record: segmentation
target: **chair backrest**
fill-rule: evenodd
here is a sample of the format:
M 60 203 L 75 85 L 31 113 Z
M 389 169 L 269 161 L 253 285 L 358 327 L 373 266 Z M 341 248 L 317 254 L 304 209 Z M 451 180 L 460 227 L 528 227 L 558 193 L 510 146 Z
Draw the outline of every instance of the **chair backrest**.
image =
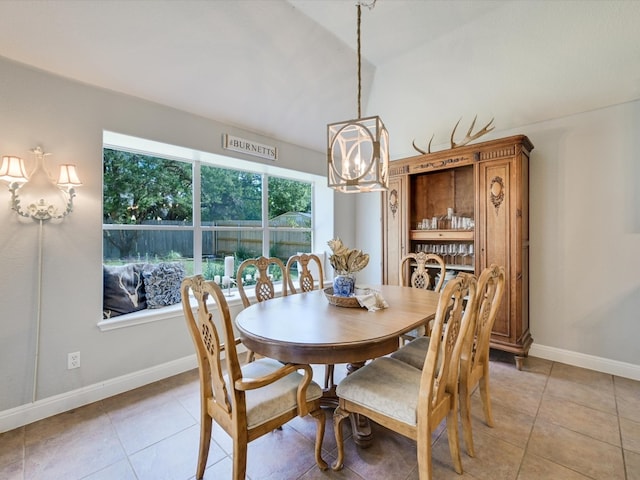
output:
M 184 278 L 181 287 L 183 312 L 196 350 L 198 360 L 202 402 L 212 401 L 215 405 L 213 417 L 222 425 L 237 425 L 239 412 L 246 412 L 244 392 L 237 391 L 232 387 L 238 379 L 242 378 L 242 374 L 236 348 L 238 342 L 235 338 L 229 308 L 223 292 L 217 284 L 206 280 L 200 275 Z M 209 312 L 206 301 L 210 295 L 216 304 L 219 321 L 217 327 L 213 314 Z M 196 316 L 194 314 L 190 299 L 191 295 L 197 301 Z M 228 386 L 224 378 L 225 372 L 229 379 Z
M 247 268 L 252 266 L 256 268 L 255 277 L 255 296 L 257 301 L 261 302 L 275 297 L 275 290 L 272 278 L 269 276 L 270 267 L 274 267 L 281 272 L 282 284 L 282 296 L 287 296 L 287 284 L 288 284 L 286 267 L 280 259 L 275 257 L 267 257 L 261 256 L 254 259 L 248 259 L 242 262 L 238 268 L 236 278 L 238 288 L 244 307 L 248 307 L 250 302 L 246 293 L 244 284 L 245 272 Z
M 427 412 L 438 409 L 447 395 L 456 394 L 459 371 L 459 365 L 462 348 L 471 322 L 473 318 L 473 312 L 465 306 L 465 302 L 475 302 L 477 283 L 475 277 L 464 273 L 460 273 L 446 284 L 440 295 L 421 378 L 419 406 L 419 412 Z M 431 403 L 430 407 L 427 402 Z
M 470 371 L 475 367 L 485 361 L 489 354 L 490 336 L 503 297 L 506 279 L 504 267 L 493 264 L 482 271 L 477 283 L 477 293 L 475 304 L 469 308 L 475 311 L 475 317 L 472 326 L 472 332 L 467 336 L 467 340 L 461 355 L 462 367 Z
M 323 280 L 324 274 L 321 260 L 317 255 L 302 253 L 290 257 L 287 262 L 286 267 L 289 291 L 289 293 L 294 294 L 299 293 L 295 287 L 291 273 L 293 266 L 297 264 L 299 288 L 301 292 L 307 292 L 315 289 L 315 281 L 308 264 L 313 261 L 316 264 L 318 273 L 318 283 L 319 289 L 324 289 L 324 284 Z
M 411 286 L 415 288 L 429 289 L 432 283 L 434 283 L 433 291 L 440 292 L 444 283 L 446 268 L 444 261 L 439 255 L 422 252 L 417 253 L 410 253 L 406 255 L 401 259 L 399 273 L 399 282 L 401 286 L 406 286 L 405 264 L 409 262 L 416 261 L 416 267 L 411 274 L 410 281 Z M 440 267 L 439 279 L 436 283 L 431 281 L 426 265 L 429 263 L 436 264 Z

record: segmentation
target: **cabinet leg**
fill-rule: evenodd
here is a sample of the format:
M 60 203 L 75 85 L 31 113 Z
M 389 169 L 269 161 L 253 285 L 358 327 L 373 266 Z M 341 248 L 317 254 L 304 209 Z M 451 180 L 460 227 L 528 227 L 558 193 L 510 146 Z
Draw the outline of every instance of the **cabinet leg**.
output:
M 517 355 L 515 357 L 516 366 L 517 370 L 522 370 L 524 360 L 525 356 Z

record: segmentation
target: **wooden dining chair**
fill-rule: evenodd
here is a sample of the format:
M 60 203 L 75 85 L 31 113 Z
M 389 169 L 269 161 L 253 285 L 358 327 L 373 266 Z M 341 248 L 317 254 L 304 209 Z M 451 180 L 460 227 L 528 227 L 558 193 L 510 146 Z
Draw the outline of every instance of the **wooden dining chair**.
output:
M 322 262 L 318 256 L 314 254 L 301 253 L 290 257 L 287 262 L 286 267 L 289 289 L 289 294 L 297 294 L 299 289 L 300 293 L 314 290 L 316 285 L 316 281 L 308 265 L 312 262 L 316 265 L 318 276 L 317 282 L 319 290 L 324 288 L 324 275 Z M 324 389 L 335 389 L 334 373 L 335 365 L 325 365 Z M 296 264 L 298 271 L 298 288 L 296 289 L 291 272 Z
M 405 270 L 407 266 L 412 267 L 412 263 L 415 262 L 416 266 L 411 272 L 409 285 L 414 288 L 431 289 L 437 292 L 440 292 L 444 283 L 446 272 L 446 266 L 444 260 L 438 255 L 430 253 L 420 252 L 416 253 L 410 253 L 406 255 L 401 259 L 399 273 L 399 284 L 402 286 L 407 286 L 406 280 L 408 276 Z M 424 336 L 428 332 L 427 324 L 409 332 L 401 336 L 401 341 L 408 342 L 420 336 Z M 432 281 L 429 271 L 428 263 L 439 268 L 439 275 L 434 276 L 434 280 Z
M 489 385 L 489 359 L 491 332 L 503 297 L 505 286 L 505 271 L 504 267 L 493 264 L 482 271 L 478 281 L 478 293 L 475 305 L 476 312 L 474 320 L 461 354 L 460 392 L 461 412 L 464 439 L 468 454 L 473 457 L 475 454 L 472 435 L 471 414 L 471 395 L 474 389 L 478 384 L 486 423 L 490 428 L 494 425 L 492 416 Z
M 245 308 L 249 306 L 251 303 L 246 292 L 244 281 L 247 269 L 252 266 L 255 270 L 255 287 L 254 289 L 256 301 L 259 302 L 274 298 L 276 294 L 273 281 L 269 271 L 274 267 L 280 272 L 282 280 L 282 296 L 286 296 L 288 283 L 285 264 L 278 257 L 268 257 L 260 256 L 260 257 L 244 260 L 239 266 L 236 275 L 236 282 L 241 299 Z
M 251 303 L 247 294 L 244 282 L 247 270 L 252 267 L 255 269 L 254 274 L 255 285 L 254 290 L 255 299 L 258 302 L 266 301 L 275 297 L 276 293 L 270 270 L 275 267 L 280 272 L 282 280 L 282 296 L 286 296 L 288 283 L 287 276 L 287 271 L 283 262 L 278 257 L 267 257 L 262 256 L 245 260 L 239 265 L 236 276 L 236 282 L 238 289 L 244 308 L 248 307 Z M 247 352 L 247 362 L 252 362 L 255 358 L 254 352 L 248 349 Z
M 431 289 L 437 292 L 440 292 L 444 283 L 446 268 L 443 258 L 436 254 L 421 252 L 416 253 L 409 253 L 402 258 L 400 264 L 400 271 L 399 285 L 406 286 L 406 280 L 407 276 L 405 272 L 406 265 L 415 262 L 416 266 L 411 273 L 409 283 L 413 288 Z M 432 281 L 428 271 L 428 264 L 434 265 L 439 267 L 439 277 L 437 281 Z
M 475 387 L 479 385 L 481 398 L 486 422 L 488 426 L 493 427 L 489 386 L 489 360 L 490 340 L 492 328 L 503 297 L 505 285 L 505 272 L 503 267 L 494 264 L 482 271 L 477 283 L 477 294 L 474 302 L 469 302 L 467 309 L 474 313 L 470 328 L 461 353 L 460 368 L 460 405 L 464 439 L 468 454 L 473 457 L 475 453 L 473 443 L 470 408 L 471 404 L 471 395 Z M 410 342 L 391 354 L 391 357 L 404 362 L 416 368 L 422 368 L 429 348 L 430 337 L 420 337 Z
M 338 454 L 332 469 L 339 470 L 343 467 L 344 455 L 344 444 L 341 423 L 352 414 L 361 414 L 381 425 L 416 441 L 419 479 L 432 480 L 431 435 L 445 417 L 447 428 L 450 452 L 455 471 L 462 474 L 457 422 L 459 362 L 464 340 L 472 318 L 471 310 L 463 311 L 463 303 L 466 295 L 472 302 L 476 294 L 476 281 L 474 277 L 465 275 L 450 280 L 441 293 L 432 330 L 432 337 L 422 370 L 417 369 L 399 360 L 389 357 L 380 357 L 349 375 L 336 388 L 339 404 L 334 413 L 334 426 Z
M 248 443 L 272 431 L 297 416 L 313 415 L 316 422 L 315 457 L 318 467 L 323 470 L 329 467 L 320 456 L 325 426 L 325 416 L 320 407 L 321 387 L 312 380 L 312 371 L 309 365 L 282 364 L 274 360 L 265 358 L 241 366 L 237 354 L 236 345 L 241 342 L 235 338 L 230 313 L 224 294 L 218 285 L 205 279 L 200 275 L 184 278 L 181 287 L 182 302 L 185 319 L 194 344 L 199 365 L 201 414 L 200 419 L 200 440 L 195 479 L 202 479 L 206 467 L 214 420 L 233 440 L 233 480 L 245 480 Z M 210 297 L 215 302 L 215 310 L 209 311 L 207 303 Z M 198 304 L 192 308 L 191 298 Z
M 324 288 L 324 275 L 322 262 L 318 256 L 314 254 L 301 253 L 291 256 L 288 260 L 286 266 L 289 294 L 295 294 L 299 292 L 306 292 L 314 290 L 317 281 L 319 290 Z M 295 285 L 291 274 L 294 267 L 296 265 L 298 276 L 298 289 Z M 313 277 L 312 272 L 310 268 L 310 264 L 314 264 L 318 272 L 317 279 Z
M 391 357 L 408 364 L 415 368 L 422 369 L 424 365 L 425 360 L 429 347 L 431 336 L 430 332 L 427 332 L 427 334 L 418 336 L 402 346 L 390 355 Z M 460 272 L 457 276 L 468 277 L 472 277 L 477 280 L 473 274 L 464 272 Z M 470 320 L 475 323 L 475 316 Z M 464 307 L 470 304 L 466 301 Z M 473 307 L 469 311 L 474 312 Z M 473 325 L 470 329 L 474 329 Z

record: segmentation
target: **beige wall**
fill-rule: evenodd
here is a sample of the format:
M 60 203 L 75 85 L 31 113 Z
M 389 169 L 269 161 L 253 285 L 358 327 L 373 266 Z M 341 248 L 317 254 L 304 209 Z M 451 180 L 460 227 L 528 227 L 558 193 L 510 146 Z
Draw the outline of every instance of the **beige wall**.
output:
M 222 134 L 227 133 L 277 147 L 279 152 L 278 166 L 325 176 L 326 162 L 323 154 L 260 136 L 156 104 L 71 82 L 0 58 L 0 155 L 14 154 L 33 162 L 29 150 L 38 145 L 54 154 L 47 161 L 52 168 L 61 163 L 76 163 L 84 185 L 78 190 L 74 212 L 60 224 L 44 224 L 43 253 L 44 251 L 40 354 L 37 399 L 42 400 L 126 376 L 193 355 L 193 349 L 183 319 L 179 317 L 101 333 L 96 324 L 101 318 L 102 290 L 102 141 L 103 129 L 208 152 L 225 154 L 221 147 Z M 0 412 L 29 404 L 32 397 L 37 308 L 38 224 L 34 222 L 21 223 L 9 207 L 9 193 L 3 182 L 0 191 L 0 390 Z M 81 369 L 67 370 L 67 353 L 81 351 Z M 256 157 L 243 157 L 254 162 Z M 327 223 L 326 218 L 317 221 Z
M 522 133 L 527 135 L 534 145 L 530 165 L 530 322 L 534 343 L 530 354 L 640 379 L 640 351 L 637 340 L 640 336 L 640 185 L 640 100 L 581 114 L 506 131 L 494 132 L 488 139 Z M 357 203 L 357 241 L 360 247 L 372 252 L 374 258 L 380 255 L 380 246 L 375 241 L 380 210 L 379 199 L 362 196 Z M 362 276 L 362 281 L 378 282 L 382 272 L 371 265 Z

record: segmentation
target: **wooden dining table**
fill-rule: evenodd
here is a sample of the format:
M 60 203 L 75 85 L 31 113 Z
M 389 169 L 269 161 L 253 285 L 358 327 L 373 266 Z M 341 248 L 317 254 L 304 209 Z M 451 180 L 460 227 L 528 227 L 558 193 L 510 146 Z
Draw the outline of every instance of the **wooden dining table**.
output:
M 367 361 L 393 352 L 398 348 L 400 336 L 428 322 L 434 318 L 440 294 L 432 291 L 408 287 L 385 285 L 368 286 L 380 293 L 389 307 L 374 311 L 358 307 L 353 308 L 335 305 L 329 302 L 323 290 L 318 290 L 276 298 L 254 304 L 239 312 L 234 320 L 241 340 L 247 348 L 258 354 L 288 363 L 333 365 L 346 363 L 353 369 Z M 366 422 L 359 421 L 353 425 L 357 431 L 355 436 L 359 444 L 366 445 L 371 437 Z M 336 405 L 335 384 L 324 391 L 323 404 Z

